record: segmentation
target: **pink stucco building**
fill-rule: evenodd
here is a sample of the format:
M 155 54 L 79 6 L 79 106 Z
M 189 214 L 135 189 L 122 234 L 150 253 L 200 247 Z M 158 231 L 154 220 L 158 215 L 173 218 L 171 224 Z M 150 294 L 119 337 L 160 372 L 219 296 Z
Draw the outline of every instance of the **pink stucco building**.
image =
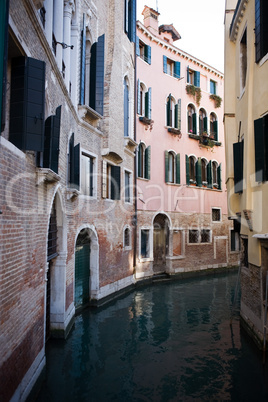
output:
M 137 277 L 145 277 L 159 272 L 176 273 L 235 265 L 239 257 L 239 246 L 237 230 L 227 218 L 227 196 L 225 184 L 225 157 L 223 123 L 223 106 L 221 101 L 223 96 L 224 77 L 222 73 L 175 46 L 180 37 L 173 25 L 159 25 L 158 21 L 159 13 L 146 5 L 143 12 L 144 22 L 137 21 L 137 100 L 136 127 L 138 147 L 137 167 L 138 227 L 138 256 L 136 272 Z

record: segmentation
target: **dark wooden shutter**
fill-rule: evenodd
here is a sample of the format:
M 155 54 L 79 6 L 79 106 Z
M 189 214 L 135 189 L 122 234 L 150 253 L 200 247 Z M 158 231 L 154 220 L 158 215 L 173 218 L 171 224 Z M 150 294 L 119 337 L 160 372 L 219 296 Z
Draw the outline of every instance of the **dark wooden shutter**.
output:
M 168 100 L 166 106 L 167 124 L 167 126 L 171 126 L 171 94 L 169 94 Z
M 148 90 L 148 118 L 151 119 L 152 103 L 152 90 L 151 86 Z
M 10 112 L 10 132 L 9 139 L 14 145 L 23 150 L 43 151 L 44 139 L 44 118 L 45 96 L 45 63 L 35 59 L 24 57 L 20 57 L 12 60 L 11 75 L 11 89 Z
M 201 162 L 201 158 L 199 157 L 196 163 L 196 178 L 197 186 L 201 187 L 202 185 L 202 178 L 201 171 L 202 173 Z
M 179 184 L 180 184 L 180 154 L 177 154 L 176 157 L 176 183 Z
M 189 83 L 190 79 L 189 65 L 188 67 L 187 65 L 187 83 Z
M 255 0 L 255 50 L 256 62 L 259 62 L 262 57 L 261 44 L 261 0 Z
M 168 183 L 169 181 L 169 152 L 167 151 L 166 150 L 164 156 L 165 154 L 165 182 Z
M 7 70 L 8 46 L 8 28 L 9 6 L 9 0 L 0 2 L 0 132 L 4 131 L 5 123 L 5 119 L 6 97 Z
M 189 163 L 189 159 L 188 155 L 185 155 L 186 169 L 186 184 L 189 185 L 190 183 L 190 178 Z
M 207 182 L 208 182 L 207 186 L 208 188 L 212 188 L 213 184 L 212 186 L 212 163 L 210 160 L 209 163 L 207 165 Z
M 138 78 L 137 87 L 137 114 L 141 114 L 141 109 L 140 111 L 141 105 L 141 100 L 140 91 L 141 93 L 140 88 L 140 81 Z
M 194 84 L 196 87 L 200 87 L 200 73 L 199 71 L 195 71 L 194 74 Z
M 92 45 L 91 52 L 90 78 L 90 95 L 89 106 L 97 112 L 103 116 L 103 109 L 104 87 L 104 62 L 105 40 L 105 36 L 104 34 L 98 38 L 98 42 L 96 42 Z
M 83 105 L 85 104 L 85 69 L 86 49 L 86 21 L 85 14 L 83 14 L 83 28 L 81 34 L 81 62 L 80 81 L 80 104 Z
M 139 58 L 140 54 L 139 39 L 139 38 L 140 37 L 136 36 L 136 56 L 138 56 Z
M 151 146 L 148 146 L 145 150 L 145 178 L 149 180 L 150 178 L 150 172 L 151 168 L 150 170 L 151 164 Z
M 74 155 L 73 159 L 74 163 L 74 173 L 73 175 L 74 181 L 73 183 L 75 188 L 80 189 L 80 144 L 77 144 L 74 148 Z
M 258 182 L 262 182 L 266 180 L 267 180 L 266 173 L 266 166 L 267 164 L 265 154 L 265 139 L 264 120 L 265 119 L 261 118 L 254 121 L 254 134 L 255 156 L 255 180 Z
M 235 193 L 238 193 L 243 192 L 243 150 L 244 142 L 242 141 L 243 142 L 234 143 L 233 146 L 233 155 L 234 171 L 234 175 Z
M 69 141 L 69 150 L 68 161 L 69 179 L 69 184 L 71 187 L 74 183 L 74 133 L 72 133 L 72 134 Z
M 193 113 L 192 116 L 193 130 L 193 134 L 197 134 L 197 118 L 196 113 Z
M 148 92 L 146 92 L 145 95 L 145 117 L 149 118 L 148 117 L 149 105 L 149 99 Z
M 120 166 L 111 166 L 111 199 L 116 200 L 120 200 L 121 177 L 120 172 L 121 174 Z
M 217 120 L 215 121 L 213 121 L 213 125 L 214 139 L 216 141 L 218 141 L 218 124 Z
M 138 149 L 138 177 L 141 177 L 141 173 L 142 169 L 141 170 L 142 164 L 142 154 L 141 156 L 142 150 L 142 146 L 143 145 L 139 144 Z
M 148 44 L 147 46 L 147 62 L 150 66 L 151 64 L 151 48 Z
M 163 72 L 166 73 L 167 73 L 167 58 L 164 54 L 163 56 Z
M 131 27 L 130 31 L 131 31 L 129 34 L 129 38 L 131 42 L 135 43 L 136 33 L 136 0 L 130 0 L 131 10 Z
M 204 124 L 204 131 L 207 132 L 208 131 L 207 126 L 207 116 L 205 116 L 203 120 Z
M 129 92 L 126 80 L 124 80 L 124 136 L 127 137 L 128 137 L 129 125 Z
M 179 129 L 180 131 L 181 129 L 181 99 L 178 99 L 178 103 L 175 107 L 175 113 L 177 109 L 177 119 L 175 116 L 175 127 Z
M 217 179 L 218 189 L 222 190 L 220 189 L 222 189 L 221 182 L 221 163 L 217 168 Z
M 128 12 L 129 12 L 128 7 L 129 0 L 125 0 L 125 24 L 124 28 L 126 33 L 128 33 L 129 22 L 128 21 L 129 17 Z
M 58 174 L 59 145 L 60 136 L 61 114 L 61 105 L 56 110 L 56 114 L 48 117 L 45 122 L 45 135 L 44 146 L 43 165 L 45 168 L 49 168 Z
M 176 61 L 175 60 L 174 67 L 174 74 L 175 78 L 180 78 L 180 62 Z

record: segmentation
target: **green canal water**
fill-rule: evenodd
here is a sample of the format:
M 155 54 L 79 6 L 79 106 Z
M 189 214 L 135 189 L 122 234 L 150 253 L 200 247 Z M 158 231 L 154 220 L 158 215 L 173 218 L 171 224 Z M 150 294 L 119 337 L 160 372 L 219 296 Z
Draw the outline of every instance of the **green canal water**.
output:
M 57 340 L 48 342 L 46 351 L 47 359 L 46 377 L 37 398 L 39 402 L 84 401 L 95 402 L 124 401 L 128 402 L 157 401 L 268 401 L 268 362 L 263 366 L 262 355 L 240 328 L 238 308 L 239 299 L 233 313 L 232 327 L 229 325 L 236 282 L 237 272 L 217 276 L 153 284 L 149 287 L 142 287 L 99 309 L 88 309 L 75 318 L 75 326 L 66 341 Z

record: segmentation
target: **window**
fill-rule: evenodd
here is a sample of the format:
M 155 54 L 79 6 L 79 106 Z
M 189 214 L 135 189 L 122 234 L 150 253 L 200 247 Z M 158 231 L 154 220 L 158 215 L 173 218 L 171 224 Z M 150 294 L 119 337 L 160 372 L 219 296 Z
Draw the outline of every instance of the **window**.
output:
M 241 238 L 242 242 L 241 243 L 241 260 L 242 260 L 241 262 L 244 267 L 248 267 L 248 238 Z
M 181 100 L 179 99 L 177 105 L 175 99 L 170 93 L 166 101 L 166 124 L 168 127 L 172 127 L 178 129 L 182 128 L 181 127 Z
M 125 202 L 130 203 L 131 201 L 131 190 L 130 192 L 131 186 L 131 173 L 126 171 L 125 172 Z
M 81 189 L 83 194 L 92 197 L 94 194 L 94 174 L 95 162 L 95 158 L 84 153 L 82 153 L 81 160 Z
M 207 117 L 206 112 L 202 107 L 199 112 L 199 134 L 202 135 L 203 133 L 207 133 Z
M 195 156 L 190 156 L 186 155 L 186 183 L 187 185 L 192 184 L 196 184 L 196 164 L 197 160 Z
M 240 251 L 240 238 L 239 233 L 232 229 L 230 232 L 231 240 L 231 251 Z
M 219 208 L 212 208 L 212 220 L 213 222 L 217 222 L 221 221 L 221 209 Z
M 129 135 L 129 91 L 128 84 L 126 79 L 124 79 L 124 137 L 128 137 Z
M 183 234 L 182 230 L 175 230 L 177 229 L 173 230 L 173 256 L 179 256 L 183 255 Z
M 201 243 L 210 243 L 211 241 L 211 233 L 210 229 L 202 229 L 201 232 Z
M 210 80 L 210 94 L 212 94 L 216 95 L 216 82 L 212 80 Z
M 105 198 L 113 200 L 120 200 L 121 180 L 121 171 L 120 166 L 115 166 L 110 164 L 105 161 L 103 161 L 103 163 L 102 194 L 103 198 Z
M 193 230 L 189 230 L 189 243 L 199 243 L 199 231 L 194 229 L 195 230 L 191 229 Z
M 69 142 L 68 157 L 68 181 L 69 187 L 73 188 L 80 189 L 80 143 L 75 146 L 74 145 L 74 133 L 73 133 L 70 138 Z
M 195 107 L 191 104 L 189 104 L 187 109 L 188 121 L 188 133 L 193 134 L 197 134 L 196 121 L 196 114 Z
M 140 58 L 146 62 L 146 63 L 151 64 L 151 47 L 142 42 L 139 38 L 137 38 L 139 46 L 138 54 L 137 54 Z
M 147 91 L 147 89 L 145 85 L 138 80 L 137 99 L 137 113 L 141 116 L 143 116 L 149 119 L 151 119 L 151 103 L 152 91 L 150 87 Z
M 129 227 L 127 227 L 124 229 L 123 246 L 125 250 L 130 250 L 131 248 L 131 232 Z
M 138 177 L 148 179 L 150 179 L 150 170 L 151 152 L 151 146 L 146 147 L 144 143 L 140 143 L 138 147 Z
M 135 43 L 136 39 L 136 0 L 125 0 L 125 21 L 124 26 L 125 32 L 131 42 Z
M 233 146 L 233 155 L 234 175 L 234 184 L 235 188 L 234 189 L 235 193 L 239 193 L 243 192 L 243 168 L 244 148 L 244 141 L 240 141 L 242 142 L 234 143 Z
M 47 261 L 49 261 L 56 257 L 58 255 L 57 248 L 57 224 L 56 207 L 55 198 L 54 200 L 51 211 L 50 217 L 48 234 L 47 251 Z
M 221 189 L 221 164 L 217 164 L 219 163 L 215 161 L 212 161 L 212 183 L 214 188 Z
M 180 78 L 180 62 L 171 60 L 165 56 L 163 56 L 163 69 L 164 73 L 174 77 L 175 78 Z
M 48 117 L 45 122 L 45 128 L 43 160 L 43 167 L 52 169 L 56 173 L 58 173 L 59 149 L 60 134 L 61 116 L 61 105 L 56 110 L 56 114 Z
M 208 163 L 206 159 L 202 158 L 201 161 L 201 177 L 202 185 L 207 185 L 207 165 Z
M 165 182 L 168 183 L 173 183 L 180 184 L 180 154 L 176 154 L 175 152 L 169 151 L 165 151 Z
M 254 134 L 255 156 L 255 180 L 258 182 L 263 182 L 268 180 L 268 114 L 262 118 L 258 119 L 254 121 Z M 241 148 L 240 152 L 243 156 L 242 150 Z M 238 158 L 240 155 L 235 156 Z
M 149 236 L 149 229 L 141 229 L 140 236 L 140 252 L 141 258 L 148 258 L 150 257 L 150 253 Z
M 246 84 L 247 66 L 247 29 L 245 29 L 245 30 L 240 43 L 240 72 L 241 90 L 243 90 L 244 89 Z
M 268 10 L 268 5 L 267 0 L 255 0 L 255 48 L 256 62 L 258 63 L 268 52 L 268 32 L 267 28 Z
M 216 114 L 212 112 L 210 115 L 210 137 L 216 141 L 218 141 L 218 125 L 217 118 Z
M 197 87 L 200 87 L 200 72 L 196 71 L 193 70 L 189 68 L 189 65 L 187 68 L 187 83 L 188 83 Z

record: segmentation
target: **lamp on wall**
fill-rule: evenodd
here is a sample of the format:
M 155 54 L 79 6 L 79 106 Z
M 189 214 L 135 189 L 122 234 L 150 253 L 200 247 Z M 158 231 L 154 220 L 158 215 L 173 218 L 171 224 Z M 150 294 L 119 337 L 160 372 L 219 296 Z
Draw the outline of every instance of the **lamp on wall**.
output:
M 63 49 L 65 49 L 69 47 L 72 49 L 75 47 L 72 45 L 67 45 L 66 43 L 62 42 L 60 42 L 56 41 L 56 45 L 59 44 L 61 45 Z

